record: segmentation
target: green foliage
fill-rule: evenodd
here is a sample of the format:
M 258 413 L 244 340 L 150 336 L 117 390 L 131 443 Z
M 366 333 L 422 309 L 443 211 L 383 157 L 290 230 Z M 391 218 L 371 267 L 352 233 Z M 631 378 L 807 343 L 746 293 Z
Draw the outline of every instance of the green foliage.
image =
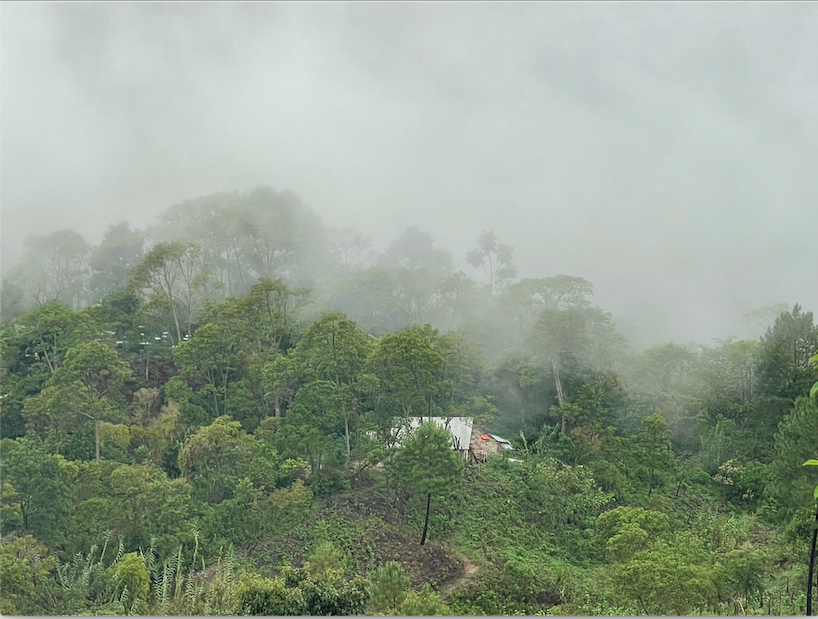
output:
M 241 573 L 231 547 L 226 553 L 221 551 L 216 561 L 207 567 L 203 556 L 199 554 L 199 541 L 197 536 L 188 562 L 181 546 L 162 561 L 158 560 L 153 547 L 149 548 L 147 552 L 140 552 L 140 557 L 150 571 L 152 587 L 152 613 L 158 615 L 227 615 L 233 613 L 237 602 L 238 581 Z
M 791 312 L 782 312 L 763 337 L 759 368 L 766 393 L 774 397 L 786 398 L 793 402 L 799 396 L 807 395 L 816 378 L 817 372 L 810 361 L 818 347 L 818 328 L 813 322 L 812 312 L 802 312 L 800 306 L 795 305 Z
M 4 439 L 0 442 L 0 452 L 2 456 L 2 477 L 4 485 L 8 484 L 12 488 L 12 492 L 4 497 L 4 504 L 6 500 L 11 505 L 19 505 L 20 522 L 20 531 L 33 533 L 36 538 L 45 542 L 51 547 L 61 541 L 65 527 L 68 509 L 68 490 L 61 478 L 61 465 L 63 461 L 60 457 L 49 454 L 41 443 L 34 437 L 29 436 L 18 440 Z
M 390 334 L 380 339 L 368 360 L 367 373 L 376 377 L 379 381 L 381 410 L 389 412 L 385 415 L 389 426 L 396 411 L 401 411 L 405 422 L 410 416 L 431 415 L 432 399 L 438 388 L 436 381 L 437 376 L 444 366 L 444 358 L 433 348 L 433 341 L 437 333 L 428 326 L 422 327 L 413 327 L 395 334 Z
M 228 415 L 216 419 L 208 426 L 202 427 L 185 442 L 178 456 L 179 468 L 182 474 L 192 484 L 194 491 L 208 503 L 218 503 L 232 495 L 232 490 L 237 484 L 248 465 L 252 447 L 252 439 L 243 430 L 240 423 L 233 421 Z
M 446 616 L 452 614 L 448 606 L 443 600 L 439 594 L 432 590 L 427 582 L 419 592 L 409 591 L 403 599 L 400 605 L 397 606 L 392 613 L 387 613 L 401 616 Z
M 437 498 L 451 493 L 457 480 L 462 474 L 464 464 L 457 452 L 452 449 L 452 439 L 448 429 L 441 427 L 430 421 L 420 425 L 416 431 L 404 441 L 403 445 L 393 455 L 388 464 L 394 471 L 399 481 L 407 486 L 414 494 L 427 497 L 426 518 L 420 545 L 425 543 L 429 522 L 431 501 L 433 497 Z
M 815 455 L 815 436 L 818 436 L 818 400 L 802 397 L 796 400 L 793 409 L 784 417 L 775 436 L 775 445 L 776 457 L 770 467 L 774 482 L 772 489 L 776 496 L 785 504 L 795 507 L 810 503 L 815 483 L 815 474 L 814 469 L 802 467 L 803 463 Z
M 741 504 L 750 505 L 757 504 L 763 497 L 766 490 L 770 484 L 770 467 L 759 462 L 752 461 L 745 464 L 733 460 L 729 460 L 719 467 L 717 474 L 713 478 L 714 482 L 722 486 L 726 499 L 734 504 Z
M 48 303 L 26 313 L 13 321 L 13 325 L 3 330 L 3 360 L 14 373 L 24 375 L 34 370 L 39 364 L 43 364 L 51 373 L 60 367 L 68 349 L 93 338 L 96 334 L 96 325 L 85 316 L 75 313 L 67 306 L 57 303 Z
M 311 574 L 306 569 L 288 568 L 284 570 L 283 577 L 268 579 L 255 574 L 245 573 L 239 584 L 236 614 L 289 616 L 310 615 L 320 616 L 335 615 L 353 615 L 363 613 L 367 597 L 365 582 L 361 578 L 344 579 L 342 570 L 331 570 L 318 575 Z
M 369 589 L 370 608 L 374 613 L 383 615 L 392 613 L 401 607 L 408 594 L 411 583 L 398 562 L 390 561 L 377 569 L 371 578 L 371 583 Z
M 141 262 L 131 269 L 131 284 L 135 289 L 149 291 L 148 302 L 142 307 L 142 314 L 147 317 L 152 317 L 172 329 L 176 344 L 182 342 L 182 334 L 191 335 L 193 318 L 202 302 L 202 293 L 207 285 L 210 273 L 207 265 L 202 259 L 202 249 L 198 244 L 175 241 L 159 243 L 150 250 Z
M 662 541 L 658 541 L 624 561 L 614 564 L 610 571 L 610 577 L 620 596 L 635 601 L 637 609 L 647 614 L 658 615 L 666 614 L 685 615 L 716 601 L 724 579 L 724 569 L 718 564 L 700 563 L 694 553 L 682 545 L 671 545 Z
M 113 565 L 108 570 L 115 584 L 115 592 L 121 597 L 123 592 L 128 591 L 128 601 L 139 608 L 146 609 L 150 585 L 150 576 L 147 568 L 141 557 L 136 553 L 126 553 Z
M 618 507 L 600 515 L 597 521 L 597 531 L 605 543 L 605 548 L 615 559 L 620 560 L 628 559 L 638 552 L 645 550 L 649 541 L 658 539 L 661 534 L 668 532 L 669 528 L 669 521 L 666 514 L 640 508 Z
M 549 529 L 562 529 L 567 527 L 585 529 L 590 528 L 604 506 L 611 500 L 611 496 L 601 491 L 588 470 L 581 466 L 574 467 L 566 466 L 552 458 L 536 465 L 528 479 L 526 495 L 530 511 L 528 516 Z
M 2 592 L 3 614 L 48 614 L 55 609 L 50 594 L 49 580 L 57 565 L 55 559 L 49 555 L 47 547 L 30 535 L 14 538 L 3 538 L 0 547 L 0 588 Z
M 4 328 L 25 311 L 25 290 L 20 284 L 7 278 L 3 278 L 0 284 L 0 328 Z
M 101 242 L 90 252 L 88 260 L 91 271 L 88 286 L 91 296 L 95 300 L 99 300 L 111 289 L 124 287 L 127 283 L 129 278 L 129 271 L 139 263 L 143 255 L 144 233 L 137 230 L 130 230 L 128 222 L 121 222 L 108 228 Z
M 726 566 L 728 582 L 732 590 L 744 600 L 745 605 L 749 605 L 752 597 L 763 595 L 765 589 L 764 578 L 764 554 L 758 551 L 736 550 L 728 553 Z
M 463 461 L 451 447 L 451 436 L 448 430 L 439 426 L 431 421 L 420 425 L 395 453 L 390 463 L 401 482 L 407 485 L 414 492 L 420 495 L 429 495 L 440 496 L 451 492 L 456 481 L 463 472 Z
M 328 236 L 294 194 L 261 188 L 246 193 L 218 194 L 172 206 L 150 232 L 155 245 L 143 256 L 144 234 L 119 223 L 95 249 L 70 230 L 27 242 L 27 262 L 3 279 L 0 340 L 1 612 L 8 614 L 350 614 L 428 615 L 463 614 L 802 613 L 806 542 L 814 531 L 818 333 L 809 312 L 777 309 L 775 322 L 759 342 L 720 340 L 708 347 L 668 343 L 636 353 L 627 349 L 607 312 L 589 303 L 594 287 L 583 278 L 561 275 L 515 281 L 512 251 L 486 232 L 468 257 L 472 267 L 485 269 L 489 287 L 452 270 L 451 258 L 426 234 L 410 227 L 379 257 L 354 230 Z M 409 437 L 409 417 L 448 418 L 473 417 L 476 429 L 514 438 L 516 449 L 464 467 L 446 430 L 428 422 Z M 410 543 L 421 518 L 427 547 Z
M 666 474 L 674 464 L 675 460 L 671 445 L 670 434 L 667 422 L 661 415 L 655 414 L 644 418 L 642 422 L 642 430 L 637 439 L 637 456 L 642 467 L 648 486 L 648 496 L 652 493 L 653 489 L 661 486 L 666 480 Z

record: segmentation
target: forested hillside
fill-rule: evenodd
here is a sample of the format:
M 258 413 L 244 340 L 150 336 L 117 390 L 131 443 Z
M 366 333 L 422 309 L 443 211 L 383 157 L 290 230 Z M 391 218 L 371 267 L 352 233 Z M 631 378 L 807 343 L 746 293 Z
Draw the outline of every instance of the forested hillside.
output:
M 470 272 L 455 271 L 453 258 L 427 231 L 411 226 L 379 253 L 372 240 L 350 228 L 328 229 L 292 192 L 258 189 L 213 195 L 172 206 L 146 231 L 118 222 L 95 247 L 71 229 L 26 240 L 26 252 L 2 280 L 0 410 L 2 498 L 0 610 L 4 614 L 314 614 L 568 614 L 804 614 L 818 468 L 802 466 L 818 456 L 818 398 L 809 394 L 817 380 L 818 327 L 811 312 L 797 305 L 767 313 L 764 336 L 749 342 L 727 338 L 705 345 L 670 343 L 635 351 L 616 330 L 614 317 L 593 303 L 593 285 L 580 276 L 543 271 L 539 278 L 518 278 L 512 242 L 485 230 L 466 259 Z M 449 431 L 427 423 L 399 445 L 395 432 L 416 417 L 463 417 L 513 443 L 513 450 L 466 462 L 450 446 Z

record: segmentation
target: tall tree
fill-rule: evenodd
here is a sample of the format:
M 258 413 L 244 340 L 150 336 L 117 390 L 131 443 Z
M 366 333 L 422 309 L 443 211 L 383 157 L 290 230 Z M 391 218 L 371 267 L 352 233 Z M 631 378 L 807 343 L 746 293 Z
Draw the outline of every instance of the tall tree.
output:
M 136 288 L 150 291 L 149 309 L 157 308 L 169 311 L 172 317 L 177 343 L 182 340 L 182 325 L 186 326 L 185 334 L 190 335 L 192 331 L 192 322 L 201 300 L 201 293 L 207 284 L 209 275 L 207 266 L 202 259 L 201 248 L 193 243 L 169 242 L 157 245 L 147 254 L 143 261 L 131 270 L 132 283 Z
M 426 497 L 426 512 L 420 546 L 426 542 L 431 509 L 432 498 L 447 494 L 453 490 L 453 486 L 462 474 L 464 468 L 464 464 L 458 453 L 452 449 L 452 437 L 448 430 L 429 421 L 420 426 L 403 444 L 394 454 L 391 464 L 401 482 L 406 484 L 414 493 Z
M 61 303 L 52 303 L 41 306 L 22 315 L 13 321 L 13 325 L 2 331 L 3 351 L 3 363 L 17 374 L 26 374 L 28 370 L 41 363 L 46 365 L 51 373 L 55 372 L 61 365 L 68 349 L 92 338 L 99 332 L 100 328 L 86 313 L 76 313 Z
M 464 331 L 454 331 L 437 336 L 433 340 L 433 347 L 443 359 L 443 365 L 437 380 L 439 389 L 436 395 L 435 410 L 447 417 L 456 416 L 466 402 L 477 396 L 477 387 L 481 380 L 485 358 L 479 345 L 468 337 Z
M 482 268 L 489 281 L 489 286 L 492 292 L 505 285 L 517 275 L 517 271 L 513 264 L 513 256 L 514 248 L 498 242 L 496 235 L 493 231 L 483 231 L 476 244 L 476 248 L 467 253 L 467 261 L 473 268 Z
M 605 314 L 601 310 L 588 308 L 589 302 L 586 297 L 593 294 L 593 285 L 583 278 L 564 275 L 558 275 L 553 277 L 543 278 L 527 278 L 508 286 L 498 301 L 508 319 L 514 325 L 510 325 L 518 344 L 528 341 L 537 322 L 544 312 L 580 310 L 586 314 L 590 327 L 605 327 Z
M 655 414 L 645 417 L 642 421 L 642 431 L 639 435 L 637 441 L 640 459 L 647 472 L 648 496 L 652 495 L 652 491 L 662 483 L 664 473 L 672 467 L 675 460 L 671 445 L 670 434 L 666 420 L 660 414 Z
M 317 321 L 308 327 L 292 355 L 301 376 L 310 381 L 319 380 L 332 382 L 335 386 L 340 412 L 343 417 L 347 458 L 351 453 L 349 424 L 350 418 L 357 421 L 357 402 L 355 386 L 358 376 L 363 370 L 368 356 L 372 348 L 370 337 L 363 333 L 355 324 L 342 314 L 325 314 Z
M 397 410 L 403 413 L 405 428 L 409 428 L 409 418 L 413 416 L 431 416 L 433 397 L 438 388 L 437 378 L 444 365 L 444 361 L 440 354 L 434 350 L 433 343 L 437 333 L 427 325 L 423 327 L 413 327 L 397 333 L 387 335 L 380 339 L 369 357 L 367 373 L 376 376 L 380 383 L 380 396 L 387 411 Z M 392 415 L 388 413 L 386 421 L 391 429 Z
M 330 252 L 337 264 L 344 269 L 367 268 L 374 262 L 374 251 L 372 247 L 372 238 L 349 227 L 339 228 L 329 228 L 329 236 Z
M 279 418 L 292 400 L 301 382 L 296 370 L 295 365 L 289 356 L 277 355 L 272 360 L 265 363 L 262 369 L 262 383 L 265 396 L 272 405 L 274 417 Z
M 448 272 L 452 270 L 452 257 L 448 252 L 435 248 L 433 238 L 429 233 L 421 231 L 415 225 L 404 230 L 398 238 L 394 240 L 385 253 L 385 258 L 390 265 L 396 266 L 412 270 L 422 268 L 435 272 L 440 271 Z
M 248 295 L 239 304 L 239 309 L 250 327 L 251 338 L 256 341 L 259 352 L 268 348 L 284 351 L 284 349 L 290 346 L 298 328 L 298 310 L 310 302 L 310 290 L 306 288 L 291 288 L 282 281 L 262 278 L 252 286 Z
M 567 403 L 563 382 L 563 373 L 570 360 L 580 358 L 587 350 L 590 344 L 587 329 L 587 320 L 585 314 L 578 309 L 560 310 L 545 310 L 541 315 L 535 328 L 535 337 L 534 342 L 540 354 L 552 371 L 556 392 L 558 407 L 563 408 Z M 567 417 L 562 415 L 562 433 L 567 434 L 568 430 Z
M 202 395 L 212 400 L 214 418 L 227 413 L 228 381 L 236 374 L 238 367 L 237 355 L 239 342 L 225 325 L 216 323 L 208 323 L 199 328 L 190 339 L 179 344 L 173 351 L 173 359 L 181 375 L 187 379 L 193 388 L 197 388 Z
M 60 472 L 60 457 L 52 455 L 35 437 L 28 436 L 14 440 L 4 438 L 0 444 L 0 451 L 2 455 L 2 475 L 4 486 L 10 485 L 15 493 L 4 493 L 3 500 L 6 505 L 13 499 L 20 506 L 21 524 L 23 532 L 31 532 L 39 539 L 53 545 L 63 536 L 68 509 L 68 490 L 63 481 Z
M 96 460 L 100 462 L 100 424 L 106 420 L 112 420 L 121 416 L 112 400 L 118 388 L 134 376 L 127 362 L 119 361 L 116 351 L 107 345 L 96 341 L 88 341 L 66 352 L 64 365 L 52 375 L 45 390 L 36 397 L 29 400 L 24 408 L 24 415 L 42 424 L 47 420 L 70 431 L 79 419 L 86 419 L 94 423 L 95 449 Z
M 770 490 L 781 502 L 782 506 L 789 511 L 802 507 L 811 497 L 814 485 L 813 478 L 814 470 L 802 468 L 802 463 L 816 456 L 816 438 L 818 434 L 818 401 L 814 398 L 800 397 L 779 424 L 775 437 L 775 458 L 771 464 L 774 483 Z
M 364 271 L 356 271 L 336 283 L 332 288 L 328 305 L 333 311 L 342 312 L 367 332 L 377 336 L 403 329 L 411 325 L 413 321 L 411 310 L 396 292 L 398 288 L 396 270 L 379 267 L 373 267 Z
M 25 290 L 21 284 L 6 277 L 2 279 L 2 283 L 0 283 L 0 329 L 9 324 L 12 320 L 23 313 L 26 309 L 25 294 Z
M 110 226 L 101 242 L 91 250 L 88 260 L 91 271 L 89 282 L 89 291 L 92 302 L 97 302 L 111 289 L 124 287 L 128 283 L 130 270 L 141 261 L 144 253 L 144 233 L 137 230 L 131 230 L 127 222 L 121 222 Z
M 45 236 L 31 235 L 25 240 L 25 250 L 22 260 L 12 276 L 29 290 L 38 305 L 56 302 L 61 302 L 76 310 L 80 308 L 84 302 L 87 273 L 87 259 L 90 247 L 79 233 L 72 230 L 62 230 Z
M 179 452 L 178 460 L 179 468 L 185 478 L 193 484 L 194 490 L 206 501 L 213 505 L 231 497 L 238 483 L 248 472 L 247 467 L 251 460 L 253 439 L 241 428 L 241 424 L 228 416 L 223 416 L 216 419 L 208 426 L 200 428 L 196 433 L 189 437 Z
M 814 325 L 812 312 L 802 312 L 800 305 L 795 305 L 791 312 L 782 312 L 763 337 L 759 361 L 760 378 L 766 395 L 787 399 L 792 402 L 798 397 L 809 393 L 810 388 L 818 377 L 818 371 L 810 364 L 810 359 L 818 349 L 818 326 Z
M 796 305 L 791 312 L 782 313 L 761 339 L 761 345 L 758 355 L 758 375 L 759 401 L 750 418 L 755 434 L 759 437 L 766 456 L 771 450 L 775 431 L 779 423 L 792 408 L 797 398 L 808 395 L 813 384 L 818 378 L 818 369 L 810 363 L 810 359 L 818 349 L 818 326 L 814 325 L 812 312 L 802 312 L 800 306 Z

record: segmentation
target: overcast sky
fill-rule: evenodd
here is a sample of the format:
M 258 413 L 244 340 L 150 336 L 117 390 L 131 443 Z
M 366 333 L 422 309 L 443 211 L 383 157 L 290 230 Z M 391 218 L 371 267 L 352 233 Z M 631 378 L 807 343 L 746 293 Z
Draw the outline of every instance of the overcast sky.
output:
M 185 199 L 264 184 L 293 190 L 330 225 L 350 225 L 373 235 L 382 249 L 408 224 L 429 231 L 469 274 L 463 256 L 483 229 L 493 229 L 504 243 L 512 245 L 522 276 L 577 275 L 596 285 L 595 301 L 625 323 L 642 323 L 643 338 L 702 341 L 736 334 L 742 312 L 781 301 L 818 309 L 818 5 L 767 3 L 371 4 L 3 3 L 0 15 L 0 208 L 4 262 L 8 262 L 27 232 L 74 228 L 96 243 L 109 223 L 125 219 L 142 228 L 167 206 Z

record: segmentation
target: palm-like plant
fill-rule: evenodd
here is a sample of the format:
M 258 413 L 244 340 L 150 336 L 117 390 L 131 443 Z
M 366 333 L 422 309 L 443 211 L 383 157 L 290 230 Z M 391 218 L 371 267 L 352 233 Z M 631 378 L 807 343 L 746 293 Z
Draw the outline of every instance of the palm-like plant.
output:
M 516 277 L 517 271 L 513 264 L 513 256 L 514 248 L 498 242 L 495 233 L 491 231 L 483 231 L 476 244 L 476 248 L 467 253 L 466 259 L 469 265 L 475 268 L 482 268 L 489 280 L 490 287 L 494 292 L 496 283 L 505 282 Z

